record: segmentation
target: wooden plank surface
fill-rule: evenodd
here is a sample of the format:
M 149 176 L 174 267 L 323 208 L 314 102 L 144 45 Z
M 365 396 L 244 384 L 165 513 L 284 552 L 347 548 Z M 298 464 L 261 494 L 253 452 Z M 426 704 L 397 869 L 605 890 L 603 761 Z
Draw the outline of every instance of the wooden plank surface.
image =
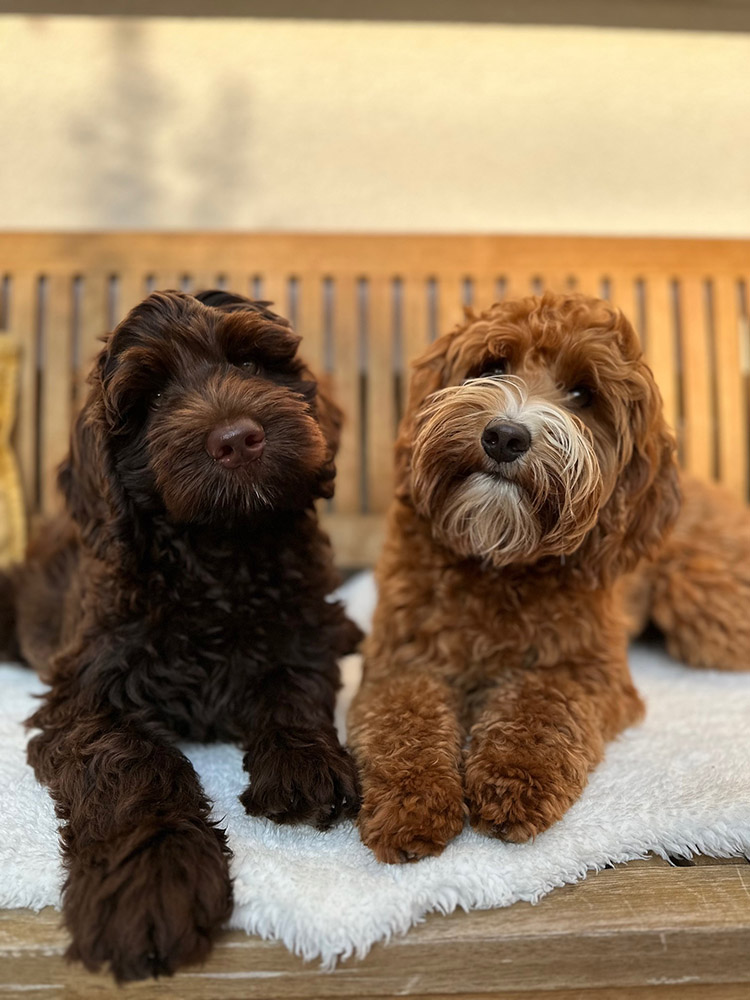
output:
M 701 987 L 694 997 L 732 997 L 718 987 L 740 985 L 750 995 L 750 867 L 744 862 L 714 862 L 672 869 L 658 859 L 639 866 L 622 866 L 589 875 L 582 883 L 557 889 L 535 906 L 521 902 L 502 910 L 435 915 L 387 945 L 376 945 L 364 960 L 348 959 L 329 973 L 290 954 L 283 946 L 236 932 L 224 933 L 206 966 L 180 973 L 171 980 L 134 984 L 118 992 L 118 996 L 202 998 L 322 998 L 411 996 L 416 997 L 530 997 L 541 991 L 585 991 L 609 991 L 601 996 L 636 998 L 671 985 Z M 111 995 L 112 983 L 105 975 L 91 975 L 62 961 L 66 938 L 54 910 L 35 915 L 22 910 L 0 912 L 0 983 L 35 986 L 49 998 L 72 996 L 85 998 Z

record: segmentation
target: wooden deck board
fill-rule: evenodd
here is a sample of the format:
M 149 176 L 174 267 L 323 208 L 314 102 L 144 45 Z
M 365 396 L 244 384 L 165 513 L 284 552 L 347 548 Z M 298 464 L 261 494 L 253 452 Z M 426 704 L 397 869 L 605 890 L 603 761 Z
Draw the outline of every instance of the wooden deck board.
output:
M 536 905 L 520 903 L 505 909 L 428 916 L 423 923 L 387 945 L 376 945 L 364 960 L 349 959 L 327 973 L 315 962 L 303 962 L 280 945 L 234 931 L 223 934 L 206 966 L 177 974 L 173 979 L 134 984 L 117 993 L 124 997 L 237 998 L 280 998 L 495 997 L 511 1000 L 546 993 L 554 997 L 606 1000 L 677 996 L 667 987 L 692 987 L 692 996 L 715 1000 L 750 995 L 750 865 L 741 860 L 702 859 L 691 867 L 673 867 L 659 858 L 589 874 L 584 882 L 556 890 Z M 23 996 L 91 998 L 112 995 L 112 981 L 104 974 L 92 975 L 62 959 L 67 939 L 54 910 L 6 911 L 0 913 L 0 996 L 8 995 L 13 983 L 23 985 Z

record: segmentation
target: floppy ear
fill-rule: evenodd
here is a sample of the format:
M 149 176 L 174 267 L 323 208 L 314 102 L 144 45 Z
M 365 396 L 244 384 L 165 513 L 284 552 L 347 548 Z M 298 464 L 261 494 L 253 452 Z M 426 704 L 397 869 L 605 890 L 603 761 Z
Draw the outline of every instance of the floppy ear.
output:
M 654 556 L 678 516 L 680 505 L 680 495 L 675 440 L 663 417 L 661 396 L 649 368 L 640 360 L 634 377 L 639 388 L 638 397 L 630 402 L 627 425 L 630 430 L 631 443 L 613 493 L 600 513 L 598 522 L 580 550 L 583 569 L 607 580 L 633 569 L 640 559 Z
M 106 558 L 110 548 L 132 535 L 132 518 L 128 504 L 117 479 L 110 447 L 110 429 L 105 405 L 102 377 L 107 358 L 106 348 L 100 355 L 90 378 L 91 387 L 86 401 L 74 424 L 69 452 L 58 471 L 58 484 L 64 496 L 69 513 L 79 527 L 83 542 L 100 558 Z
M 434 343 L 430 349 L 413 363 L 406 410 L 400 425 L 395 448 L 395 466 L 396 496 L 400 499 L 408 499 L 411 495 L 411 456 L 415 421 L 418 413 L 428 396 L 442 388 L 444 384 L 446 363 L 446 350 L 450 335 L 442 337 Z

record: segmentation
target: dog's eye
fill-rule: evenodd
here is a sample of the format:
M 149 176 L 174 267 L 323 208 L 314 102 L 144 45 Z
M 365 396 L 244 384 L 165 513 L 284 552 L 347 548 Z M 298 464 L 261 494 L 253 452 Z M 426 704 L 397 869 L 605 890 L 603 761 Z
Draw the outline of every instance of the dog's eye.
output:
M 594 397 L 594 393 L 591 388 L 583 384 L 579 384 L 569 389 L 567 395 L 568 401 L 577 407 L 582 408 L 586 408 L 592 404 Z
M 150 404 L 152 409 L 158 408 L 160 406 L 162 397 L 162 392 L 159 391 L 152 394 Z
M 508 365 L 507 360 L 503 358 L 497 358 L 486 362 L 478 373 L 478 377 L 491 377 L 503 375 L 507 373 Z
M 237 362 L 237 367 L 241 368 L 246 374 L 257 374 L 261 367 L 253 360 L 246 359 L 241 361 Z

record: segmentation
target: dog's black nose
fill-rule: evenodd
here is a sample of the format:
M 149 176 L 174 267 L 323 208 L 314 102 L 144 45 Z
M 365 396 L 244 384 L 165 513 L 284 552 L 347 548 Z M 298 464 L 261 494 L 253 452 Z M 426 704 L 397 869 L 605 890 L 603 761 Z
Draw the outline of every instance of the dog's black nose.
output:
M 508 463 L 516 460 L 530 449 L 531 441 L 531 434 L 525 425 L 497 419 L 487 424 L 482 433 L 481 442 L 484 450 L 488 456 L 498 463 Z
M 210 457 L 227 468 L 234 469 L 258 459 L 265 448 L 265 432 L 260 424 L 248 417 L 217 426 L 206 437 L 206 449 Z

